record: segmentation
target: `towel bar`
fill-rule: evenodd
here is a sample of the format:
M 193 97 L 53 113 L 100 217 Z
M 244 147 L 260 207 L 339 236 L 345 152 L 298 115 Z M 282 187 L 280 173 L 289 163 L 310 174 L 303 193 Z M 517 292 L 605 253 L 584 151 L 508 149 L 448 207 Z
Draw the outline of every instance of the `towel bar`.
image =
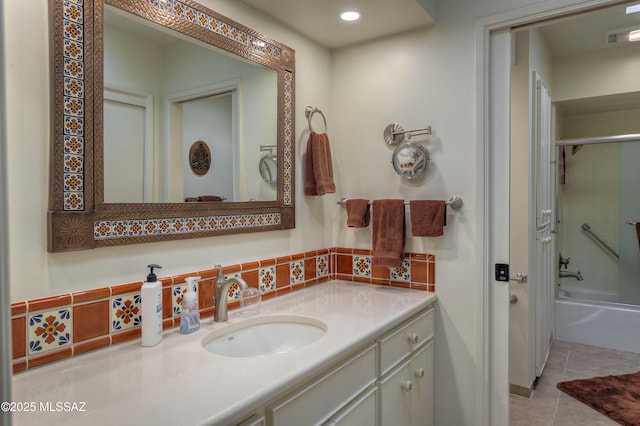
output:
M 447 205 L 456 210 L 457 210 L 462 207 L 463 203 L 463 201 L 461 197 L 456 195 L 454 195 L 446 202 L 446 206 Z M 336 203 L 344 207 L 346 207 L 346 202 L 349 198 L 344 198 L 339 201 Z M 410 201 L 405 201 L 404 203 L 405 205 L 409 205 Z M 369 204 L 371 205 L 372 203 L 370 200 Z
M 310 132 L 314 132 L 311 121 L 313 116 L 316 112 L 320 114 L 324 122 L 325 130 L 326 133 L 327 129 L 327 124 L 326 119 L 322 111 L 316 107 L 306 106 L 305 109 L 305 115 L 307 118 Z

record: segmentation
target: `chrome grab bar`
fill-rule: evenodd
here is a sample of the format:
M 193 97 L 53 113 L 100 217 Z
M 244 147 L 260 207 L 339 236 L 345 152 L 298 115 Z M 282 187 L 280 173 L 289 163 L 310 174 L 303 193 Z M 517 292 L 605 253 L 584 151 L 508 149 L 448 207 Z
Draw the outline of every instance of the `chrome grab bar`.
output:
M 614 256 L 618 259 L 619 259 L 619 254 L 615 251 L 599 237 L 592 231 L 590 226 L 586 223 L 584 223 L 581 227 L 581 229 L 588 233 L 591 236 L 606 249 Z

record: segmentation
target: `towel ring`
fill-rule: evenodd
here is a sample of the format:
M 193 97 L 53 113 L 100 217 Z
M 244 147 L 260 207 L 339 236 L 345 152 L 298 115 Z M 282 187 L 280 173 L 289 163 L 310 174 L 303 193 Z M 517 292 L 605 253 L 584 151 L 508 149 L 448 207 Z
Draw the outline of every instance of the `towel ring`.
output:
M 309 129 L 311 132 L 315 132 L 312 126 L 312 119 L 313 115 L 317 112 L 321 115 L 324 122 L 325 132 L 327 131 L 327 124 L 326 119 L 323 113 L 320 109 L 309 106 L 308 105 L 305 109 L 305 116 L 307 117 Z

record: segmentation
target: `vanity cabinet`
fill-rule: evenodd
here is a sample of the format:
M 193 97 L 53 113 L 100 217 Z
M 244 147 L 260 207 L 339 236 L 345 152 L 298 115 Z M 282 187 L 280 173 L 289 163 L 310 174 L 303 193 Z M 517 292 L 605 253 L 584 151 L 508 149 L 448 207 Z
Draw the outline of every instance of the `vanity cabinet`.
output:
M 424 426 L 433 425 L 433 346 L 434 314 L 433 309 L 429 309 L 379 340 L 380 358 L 380 378 L 377 382 L 379 393 L 379 417 L 381 426 L 392 425 L 402 426 L 407 425 Z
M 433 355 L 433 343 L 429 342 L 408 359 L 404 361 L 378 382 L 380 401 L 380 425 L 409 426 L 429 426 L 433 424 L 433 369 L 432 365 Z
M 434 312 L 432 304 L 430 307 L 391 330 L 374 339 L 372 343 L 362 348 L 307 383 L 282 397 L 265 408 L 266 426 L 296 426 L 313 425 L 340 426 L 349 425 L 366 426 L 433 425 L 433 331 Z
M 268 425 L 287 426 L 315 425 L 324 423 L 330 414 L 345 406 L 364 391 L 368 387 L 372 386 L 376 379 L 376 345 L 370 345 L 364 349 L 310 383 L 272 406 L 267 407 L 266 414 Z

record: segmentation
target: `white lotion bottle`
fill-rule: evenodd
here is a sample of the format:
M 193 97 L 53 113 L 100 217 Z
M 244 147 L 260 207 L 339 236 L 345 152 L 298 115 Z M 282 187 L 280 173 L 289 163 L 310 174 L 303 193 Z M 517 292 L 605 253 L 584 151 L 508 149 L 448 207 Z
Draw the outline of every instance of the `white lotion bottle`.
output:
M 161 268 L 161 266 L 155 264 L 151 264 L 147 266 L 150 270 L 147 279 L 143 284 L 141 289 L 142 309 L 142 346 L 154 346 L 160 342 L 163 334 L 162 317 L 162 286 L 154 273 L 154 269 Z

